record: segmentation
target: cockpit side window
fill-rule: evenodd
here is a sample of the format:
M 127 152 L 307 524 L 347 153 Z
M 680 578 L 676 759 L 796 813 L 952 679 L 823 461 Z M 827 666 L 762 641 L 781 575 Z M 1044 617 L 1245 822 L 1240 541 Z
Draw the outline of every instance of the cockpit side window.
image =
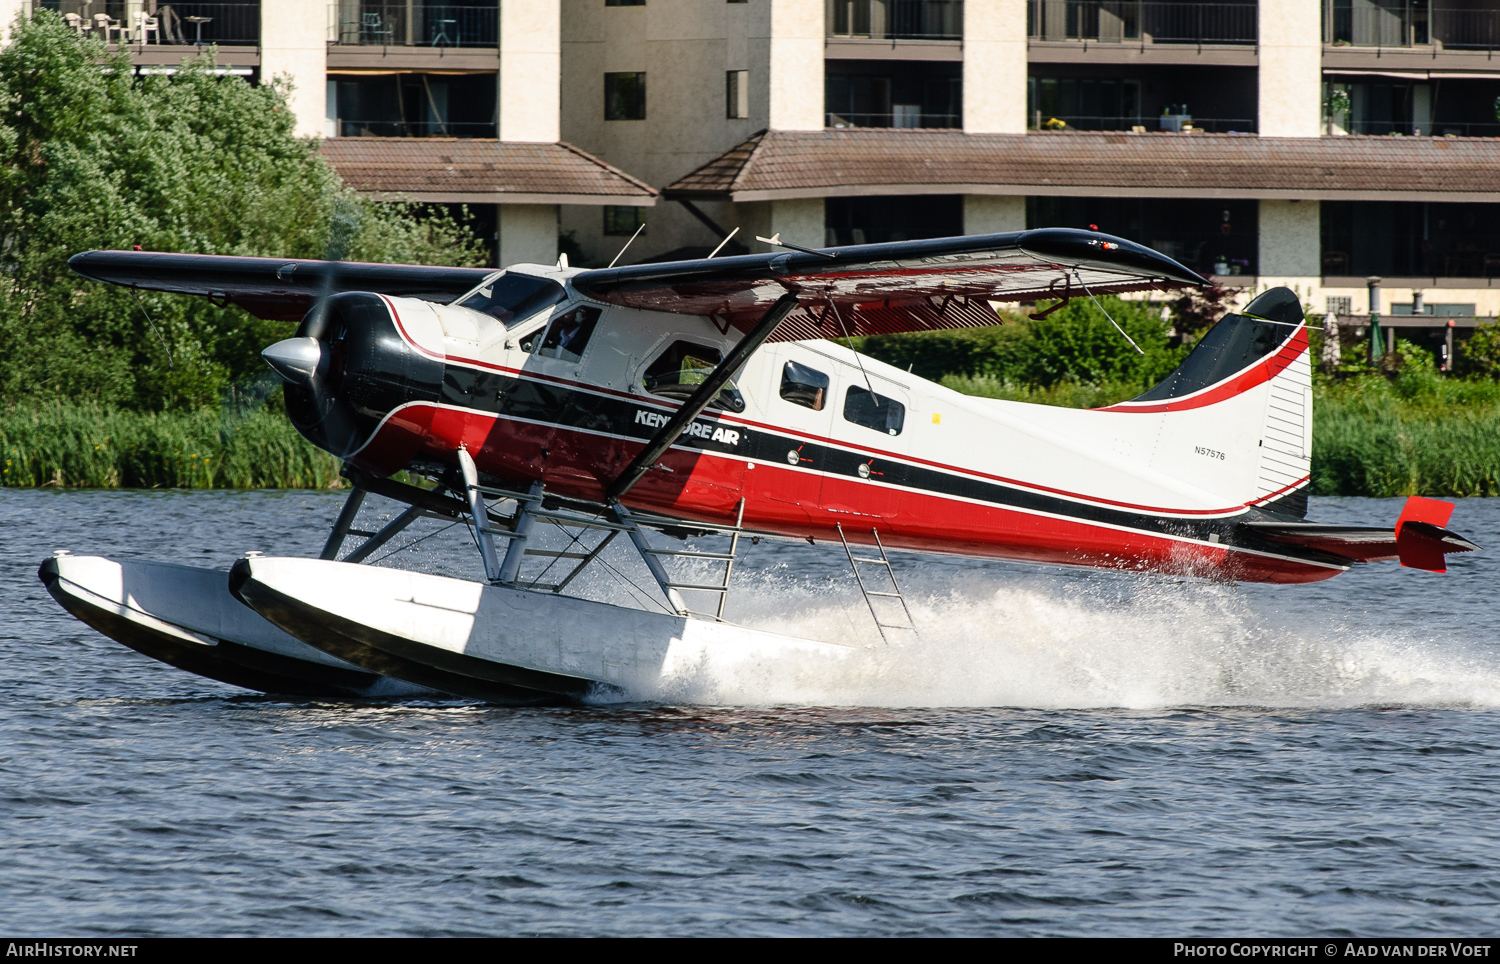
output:
M 561 302 L 566 298 L 566 290 L 555 281 L 506 271 L 490 277 L 478 287 L 454 303 L 489 315 L 509 327 Z
M 825 407 L 827 391 L 830 383 L 829 376 L 819 371 L 789 360 L 783 369 L 779 393 L 782 399 L 820 412 Z
M 721 352 L 713 348 L 684 341 L 676 341 L 647 367 L 642 380 L 647 392 L 671 398 L 687 399 L 722 360 Z M 746 406 L 742 396 L 731 380 L 709 405 L 737 413 L 745 411 Z
M 846 420 L 870 429 L 893 436 L 899 435 L 904 425 L 905 406 L 901 402 L 858 386 L 850 386 L 847 392 L 843 415 Z
M 579 362 L 601 316 L 601 310 L 583 304 L 555 317 L 545 329 L 539 329 L 521 341 L 523 351 L 534 352 L 539 357 L 549 357 L 568 362 Z

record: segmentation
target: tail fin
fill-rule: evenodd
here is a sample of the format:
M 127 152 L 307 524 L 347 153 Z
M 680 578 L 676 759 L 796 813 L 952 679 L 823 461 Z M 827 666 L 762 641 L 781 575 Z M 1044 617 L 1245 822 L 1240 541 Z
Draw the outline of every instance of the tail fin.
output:
M 1300 519 L 1306 515 L 1306 487 L 1310 471 L 1312 404 L 1307 332 L 1299 300 L 1292 291 L 1281 286 L 1259 295 L 1240 313 L 1220 319 L 1172 374 L 1149 391 L 1105 411 L 1158 414 L 1161 424 L 1152 460 L 1153 467 L 1211 489 L 1240 504 L 1261 506 L 1280 516 Z

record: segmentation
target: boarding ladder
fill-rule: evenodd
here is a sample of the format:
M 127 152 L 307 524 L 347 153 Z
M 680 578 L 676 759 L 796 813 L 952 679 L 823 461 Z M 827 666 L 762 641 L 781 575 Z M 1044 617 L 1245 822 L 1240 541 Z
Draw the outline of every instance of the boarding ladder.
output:
M 889 645 L 890 641 L 887 630 L 910 632 L 915 636 L 919 635 L 907 604 L 901 591 L 888 557 L 876 529 L 870 529 L 880 558 L 854 555 L 850 544 L 840 524 L 836 523 L 836 528 L 851 565 L 852 570 L 884 642 Z M 869 587 L 860 569 L 861 565 L 883 567 L 892 591 L 874 590 Z M 905 624 L 884 622 L 876 605 L 876 598 L 884 600 L 894 599 L 899 602 Z

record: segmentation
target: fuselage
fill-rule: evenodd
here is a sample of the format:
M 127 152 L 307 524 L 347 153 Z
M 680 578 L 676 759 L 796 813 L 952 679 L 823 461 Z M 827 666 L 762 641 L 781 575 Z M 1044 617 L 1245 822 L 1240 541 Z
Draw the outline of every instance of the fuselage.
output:
M 790 537 L 870 542 L 873 529 L 889 547 L 1046 563 L 1173 572 L 1260 581 L 1307 582 L 1334 576 L 1346 566 L 1255 539 L 1236 525 L 1306 486 L 1305 447 L 1269 462 L 1261 418 L 1235 419 L 1210 404 L 1177 406 L 1170 419 L 1154 407 L 1083 411 L 968 397 L 828 341 L 771 343 L 756 352 L 721 396 L 623 499 L 628 506 L 706 522 L 732 523 L 743 506 L 743 526 Z M 462 445 L 490 479 L 523 487 L 537 480 L 557 494 L 596 501 L 740 333 L 714 318 L 652 312 L 588 302 L 567 287 L 568 271 L 527 265 L 521 272 L 556 284 L 553 301 L 526 315 L 371 295 L 350 327 L 370 323 L 382 304 L 391 321 L 375 349 L 351 348 L 328 391 L 348 392 L 362 360 L 396 349 L 402 361 L 375 364 L 377 388 L 364 392 L 337 433 L 323 410 L 304 409 L 299 426 L 312 441 L 374 473 L 452 466 Z M 1305 336 L 1289 361 L 1305 367 Z

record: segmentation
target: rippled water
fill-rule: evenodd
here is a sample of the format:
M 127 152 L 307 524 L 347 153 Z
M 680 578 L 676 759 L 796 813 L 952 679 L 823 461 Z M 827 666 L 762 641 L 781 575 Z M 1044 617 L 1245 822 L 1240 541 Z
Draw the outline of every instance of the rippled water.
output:
M 158 664 L 98 635 L 62 612 L 35 578 L 35 565 L 54 548 L 225 566 L 246 549 L 312 555 L 341 501 L 334 493 L 146 493 L 0 492 L 0 693 L 0 928 L 13 933 L 90 935 L 647 934 L 1400 934 L 1486 935 L 1500 923 L 1500 831 L 1495 823 L 1500 696 L 1495 578 L 1500 566 L 1500 502 L 1461 502 L 1453 525 L 1493 551 L 1458 557 L 1445 577 L 1380 564 L 1309 587 L 1240 587 L 915 557 L 897 558 L 923 637 L 882 647 L 836 548 L 763 543 L 747 552 L 731 617 L 746 623 L 872 646 L 841 663 L 689 675 L 651 701 L 557 709 L 501 709 L 459 701 L 344 704 L 258 697 Z M 1321 521 L 1390 522 L 1398 501 L 1319 499 L 1312 514 Z M 433 537 L 402 564 L 472 574 L 456 530 Z M 582 583 L 588 595 L 624 599 L 629 560 Z

